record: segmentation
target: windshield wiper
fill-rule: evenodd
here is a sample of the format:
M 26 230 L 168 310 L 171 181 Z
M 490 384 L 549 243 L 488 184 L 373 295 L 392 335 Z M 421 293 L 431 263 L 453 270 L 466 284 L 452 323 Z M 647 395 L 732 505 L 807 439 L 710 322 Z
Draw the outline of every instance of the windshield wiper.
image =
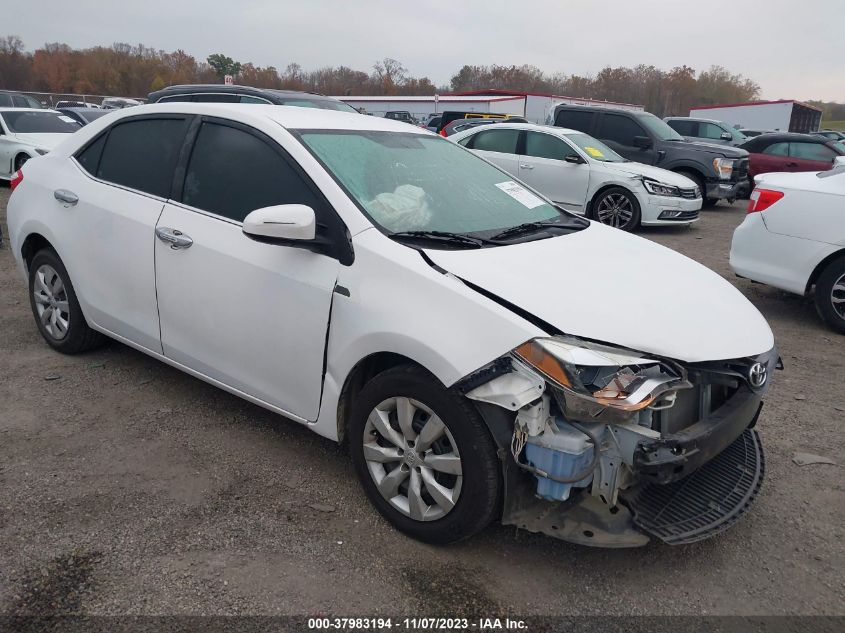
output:
M 479 248 L 490 242 L 483 238 L 441 231 L 429 230 L 416 230 L 414 231 L 403 231 L 391 233 L 388 237 L 402 239 L 404 238 L 447 242 L 475 247 Z
M 570 229 L 578 223 L 574 222 L 562 222 L 558 220 L 552 221 L 538 221 L 521 224 L 504 230 L 489 237 L 490 240 L 500 240 L 549 228 L 564 229 Z

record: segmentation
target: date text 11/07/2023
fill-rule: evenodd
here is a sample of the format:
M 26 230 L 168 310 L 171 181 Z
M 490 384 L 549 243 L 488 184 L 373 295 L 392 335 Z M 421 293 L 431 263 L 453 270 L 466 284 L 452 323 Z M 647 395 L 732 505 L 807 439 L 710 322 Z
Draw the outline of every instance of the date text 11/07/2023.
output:
M 308 619 L 308 628 L 312 630 L 342 630 L 381 631 L 393 629 L 415 631 L 446 631 L 469 630 L 482 631 L 517 630 L 526 631 L 528 627 L 524 620 L 517 619 L 492 617 L 468 618 L 430 617 L 406 617 L 400 618 L 378 617 L 315 617 Z

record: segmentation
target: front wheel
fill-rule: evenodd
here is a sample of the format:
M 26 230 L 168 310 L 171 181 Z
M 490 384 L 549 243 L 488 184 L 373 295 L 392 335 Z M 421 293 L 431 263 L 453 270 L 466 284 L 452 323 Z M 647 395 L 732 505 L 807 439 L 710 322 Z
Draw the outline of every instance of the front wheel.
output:
M 400 366 L 381 373 L 364 386 L 354 403 L 349 435 L 351 453 L 356 472 L 368 497 L 382 515 L 401 531 L 425 542 L 443 544 L 466 538 L 480 531 L 492 521 L 498 508 L 501 485 L 501 471 L 492 437 L 474 407 L 460 394 L 443 386 L 434 376 L 416 366 Z
M 816 283 L 814 298 L 817 310 L 822 318 L 830 327 L 839 332 L 845 334 L 845 257 L 833 261 L 823 270 Z
M 633 231 L 639 226 L 641 218 L 640 205 L 635 195 L 622 187 L 612 187 L 602 192 L 594 201 L 592 211 L 593 218 L 602 223 L 626 231 Z

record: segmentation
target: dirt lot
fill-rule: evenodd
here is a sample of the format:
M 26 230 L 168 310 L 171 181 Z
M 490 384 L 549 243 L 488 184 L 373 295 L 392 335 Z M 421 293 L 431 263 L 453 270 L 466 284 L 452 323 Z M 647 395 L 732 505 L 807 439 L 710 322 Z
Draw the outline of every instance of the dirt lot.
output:
M 712 540 L 683 548 L 653 545 L 638 550 L 608 551 L 585 548 L 499 526 L 454 547 L 430 547 L 395 533 L 370 507 L 356 481 L 345 450 L 301 427 L 220 391 L 117 343 L 77 358 L 56 354 L 42 341 L 32 321 L 25 288 L 8 247 L 0 251 L 0 613 L 35 614 L 78 612 L 101 614 L 439 614 L 845 614 L 845 496 L 843 492 L 845 397 L 845 339 L 824 328 L 809 301 L 734 278 L 727 265 L 731 231 L 743 219 L 743 204 L 708 209 L 693 229 L 648 230 L 644 235 L 708 265 L 733 282 L 769 318 L 787 368 L 777 376 L 759 425 L 767 451 L 767 480 L 756 508 L 736 528 Z M 790 460 L 797 450 L 835 458 L 839 465 L 798 466 Z M 9 191 L 0 188 L 0 220 L 6 235 L 5 208 Z

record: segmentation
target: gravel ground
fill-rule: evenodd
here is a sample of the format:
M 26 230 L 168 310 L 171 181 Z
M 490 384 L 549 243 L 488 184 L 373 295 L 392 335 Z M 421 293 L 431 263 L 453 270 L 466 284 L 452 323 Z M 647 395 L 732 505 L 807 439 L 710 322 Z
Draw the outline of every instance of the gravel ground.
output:
M 787 370 L 778 374 L 759 425 L 767 452 L 767 480 L 755 509 L 731 531 L 703 543 L 675 548 L 657 544 L 634 550 L 597 550 L 494 525 L 470 541 L 447 547 L 424 546 L 397 533 L 375 513 L 359 488 L 345 450 L 297 425 L 216 389 L 117 343 L 75 358 L 56 354 L 42 341 L 32 321 L 25 288 L 8 247 L 0 251 L 0 613 L 42 615 L 60 613 L 119 614 L 502 614 L 845 614 L 845 499 L 842 482 L 845 405 L 843 338 L 824 328 L 809 301 L 733 277 L 728 266 L 730 235 L 745 213 L 741 203 L 708 209 L 692 229 L 648 230 L 643 235 L 697 260 L 729 279 L 765 314 L 774 330 Z M 791 459 L 797 450 L 832 457 L 839 465 L 797 466 Z M 0 221 L 4 227 L 8 188 L 0 189 Z M 653 288 L 671 302 L 671 289 Z

